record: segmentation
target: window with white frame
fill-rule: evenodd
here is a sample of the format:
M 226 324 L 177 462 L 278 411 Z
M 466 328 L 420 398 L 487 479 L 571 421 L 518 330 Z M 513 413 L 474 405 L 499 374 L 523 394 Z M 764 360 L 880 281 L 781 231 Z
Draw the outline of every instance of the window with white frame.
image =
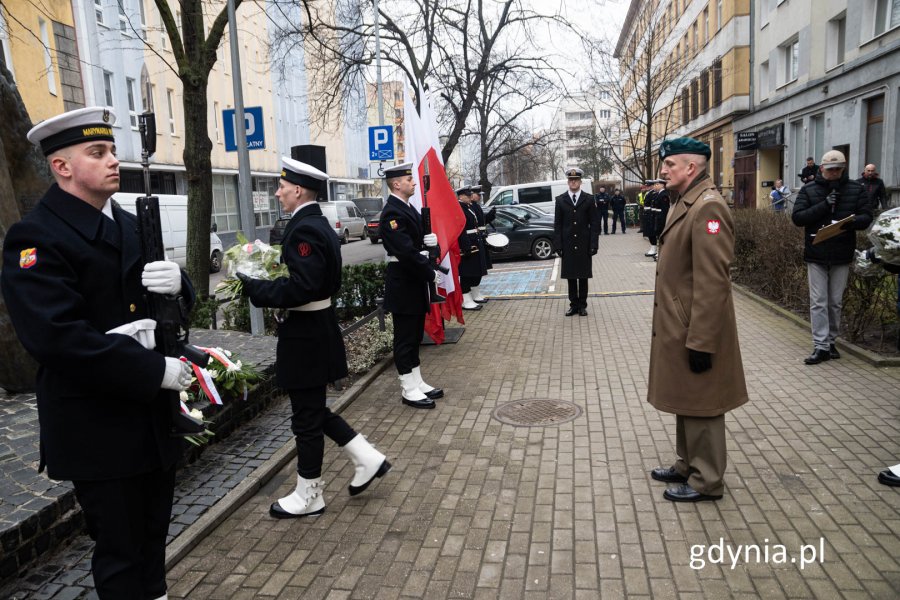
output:
M 124 0 L 117 0 L 118 15 L 119 23 L 119 28 L 121 32 L 128 34 L 130 33 L 129 28 L 128 18 L 125 9 L 124 4 Z
M 709 39 L 709 12 L 708 8 L 704 8 L 703 13 L 703 39 L 704 45 Z
M 176 135 L 176 131 L 174 111 L 174 91 L 171 89 L 167 89 L 166 92 L 167 105 L 169 121 L 169 131 L 171 135 Z
M 875 0 L 874 25 L 873 36 L 877 36 L 900 25 L 900 0 Z
M 781 46 L 779 49 L 781 56 L 778 81 L 779 85 L 784 85 L 797 79 L 798 71 L 799 40 L 795 39 Z
M 843 63 L 845 59 L 846 19 L 846 12 L 828 22 L 826 41 L 827 46 L 826 51 L 826 68 L 831 69 Z
M 147 27 L 146 14 L 144 4 L 144 0 L 138 0 L 139 11 L 140 19 L 140 24 L 141 28 L 140 33 L 141 38 L 145 40 L 147 39 Z
M 604 110 L 599 110 L 597 114 L 599 119 L 609 119 L 611 115 L 611 110 L 607 109 L 602 109 Z
M 104 96 L 105 98 L 106 106 L 110 107 L 114 107 L 113 96 L 113 82 L 112 80 L 113 76 L 111 72 L 105 71 L 103 73 Z
M 94 0 L 94 6 L 95 18 L 98 25 L 104 25 L 104 21 L 103 8 L 102 0 Z
M 161 13 L 159 17 L 160 41 L 160 45 L 163 50 L 167 50 L 168 36 L 166 28 Z
M 132 129 L 137 130 L 138 128 L 138 122 L 136 106 L 135 80 L 131 78 L 126 78 L 126 87 L 130 122 Z
M 56 78 L 50 48 L 50 43 L 48 27 L 47 23 L 44 19 L 39 17 L 39 26 L 40 36 L 49 92 L 56 97 L 57 93 Z
M 718 0 L 716 7 L 716 25 L 717 31 L 722 29 L 723 23 L 723 0 Z
M 4 13 L 7 9 L 3 6 L 0 6 L 0 47 L 2 47 L 2 61 L 13 77 L 15 79 L 15 74 L 9 39 L 7 24 Z

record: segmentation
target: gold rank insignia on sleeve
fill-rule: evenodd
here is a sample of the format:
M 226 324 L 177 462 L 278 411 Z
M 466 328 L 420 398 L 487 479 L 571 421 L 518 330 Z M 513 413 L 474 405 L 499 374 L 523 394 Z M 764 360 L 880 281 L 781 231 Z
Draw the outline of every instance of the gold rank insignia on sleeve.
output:
M 391 220 L 389 223 L 392 230 L 396 230 L 398 229 L 398 225 L 396 221 L 397 220 Z
M 28 269 L 36 265 L 37 261 L 37 257 L 36 248 L 28 248 L 20 251 L 20 259 L 19 263 L 21 269 Z

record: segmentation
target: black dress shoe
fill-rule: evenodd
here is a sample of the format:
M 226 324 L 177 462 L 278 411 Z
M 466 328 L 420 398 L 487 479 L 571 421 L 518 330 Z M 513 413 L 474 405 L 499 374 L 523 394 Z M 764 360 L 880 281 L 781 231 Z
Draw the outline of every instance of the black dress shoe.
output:
M 462 306 L 463 310 L 470 311 L 478 311 L 482 310 L 482 304 L 478 304 L 474 307 L 470 307 Z
M 578 309 L 574 308 L 575 307 L 571 307 L 566 311 L 565 315 L 566 317 L 573 316 L 579 312 Z
M 309 516 L 315 516 L 323 514 L 325 510 L 324 506 L 322 509 L 308 513 L 298 514 L 291 513 L 282 509 L 276 500 L 270 507 L 269 513 L 272 517 L 280 519 L 290 519 L 301 518 Z
M 839 352 L 834 344 L 831 344 L 830 347 L 829 351 L 829 355 L 830 359 L 834 360 L 842 358 Z
M 829 350 L 819 349 L 815 349 L 811 355 L 804 359 L 804 363 L 807 365 L 813 365 L 830 360 L 831 356 Z
M 881 484 L 894 487 L 900 487 L 900 477 L 894 474 L 890 469 L 882 470 L 878 475 L 878 480 Z
M 489 300 L 488 298 L 484 298 L 480 300 L 475 300 L 473 301 L 479 304 L 486 304 Z
M 428 398 L 433 400 L 443 398 L 445 392 L 440 388 L 435 388 L 427 392 L 423 392 Z
M 436 406 L 435 402 L 431 398 L 427 398 L 423 400 L 409 400 L 405 398 L 402 398 L 402 404 L 416 408 L 428 409 L 432 409 Z
M 675 502 L 688 502 L 715 501 L 721 499 L 723 495 L 709 495 L 701 493 L 695 490 L 690 485 L 686 484 L 681 484 L 674 488 L 669 488 L 664 492 L 663 497 L 668 500 Z
M 679 474 L 674 466 L 666 468 L 664 467 L 658 467 L 651 470 L 650 474 L 652 479 L 663 482 L 670 483 L 687 483 L 688 478 Z
M 578 312 L 580 316 L 587 316 L 588 313 L 587 312 L 585 308 L 581 308 Z

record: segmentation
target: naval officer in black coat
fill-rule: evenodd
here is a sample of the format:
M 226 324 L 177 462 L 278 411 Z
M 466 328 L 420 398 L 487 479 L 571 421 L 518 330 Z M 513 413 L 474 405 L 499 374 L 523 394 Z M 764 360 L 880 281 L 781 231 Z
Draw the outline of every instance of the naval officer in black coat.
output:
M 424 382 L 421 374 L 419 347 L 424 331 L 425 317 L 430 308 L 429 282 L 440 283 L 440 277 L 428 255 L 427 246 L 437 246 L 437 236 L 432 233 L 425 235 L 420 213 L 408 203 L 415 191 L 416 184 L 410 162 L 385 169 L 385 177 L 390 193 L 381 214 L 379 229 L 387 256 L 384 309 L 392 314 L 394 359 L 401 384 L 401 396 L 403 404 L 417 408 L 435 408 L 434 400 L 443 397 L 443 390 L 431 386 Z
M 40 145 L 56 181 L 30 214 L 11 227 L 4 241 L 1 286 L 11 320 L 24 347 L 40 363 L 36 389 L 40 429 L 40 467 L 51 479 L 71 481 L 95 546 L 91 569 L 98 598 L 158 598 L 166 596 L 165 545 L 173 498 L 175 472 L 181 441 L 171 436 L 170 396 L 190 386 L 192 375 L 186 363 L 153 351 L 155 322 L 148 318 L 147 292 L 182 296 L 189 307 L 195 298 L 189 280 L 174 262 L 158 261 L 142 265 L 136 218 L 113 204 L 109 198 L 119 189 L 119 166 L 113 133 L 114 112 L 104 107 L 89 107 L 65 113 L 36 125 L 27 135 L 30 142 Z
M 278 385 L 288 391 L 292 407 L 291 425 L 297 448 L 297 483 L 293 492 L 270 505 L 270 515 L 276 518 L 295 518 L 321 514 L 325 508 L 321 476 L 326 435 L 347 453 L 356 470 L 349 487 L 350 494 L 355 495 L 365 490 L 376 477 L 382 477 L 392 467 L 386 458 L 326 405 L 326 385 L 348 374 L 344 343 L 331 299 L 341 288 L 342 261 L 339 239 L 316 201 L 319 189 L 328 176 L 323 172 L 299 161 L 284 157 L 276 196 L 291 219 L 285 229 L 282 244 L 282 260 L 288 267 L 290 275 L 270 281 L 251 278 L 239 273 L 244 292 L 256 306 L 284 309 L 285 316 L 279 326 L 276 359 L 276 377 Z
M 475 197 L 471 186 L 464 186 L 456 190 L 458 201 L 466 222 L 458 237 L 458 243 L 460 251 L 460 261 L 458 266 L 459 278 L 462 294 L 462 309 L 473 311 L 481 310 L 481 304 L 475 301 L 472 293 L 480 284 L 482 277 L 487 274 L 487 247 L 484 241 L 484 236 L 479 226 L 479 214 L 482 222 L 484 217 L 479 208 L 475 209 Z
M 490 246 L 487 240 L 487 225 L 492 223 L 495 219 L 496 215 L 496 207 L 493 207 L 485 213 L 482 206 L 482 185 L 471 186 L 471 193 L 473 200 L 470 206 L 475 213 L 478 227 L 478 231 L 482 238 L 486 250 L 484 258 L 485 268 L 483 276 L 493 267 L 490 251 Z M 476 285 L 472 286 L 471 291 L 472 300 L 479 304 L 484 304 L 488 302 L 488 298 L 481 293 L 480 282 Z
M 582 169 L 574 168 L 566 171 L 569 191 L 556 197 L 554 227 L 554 248 L 561 257 L 561 277 L 568 281 L 568 291 L 570 306 L 565 315 L 570 316 L 577 314 L 587 316 L 588 279 L 592 277 L 592 257 L 598 251 L 599 220 L 595 202 L 592 195 L 581 190 Z

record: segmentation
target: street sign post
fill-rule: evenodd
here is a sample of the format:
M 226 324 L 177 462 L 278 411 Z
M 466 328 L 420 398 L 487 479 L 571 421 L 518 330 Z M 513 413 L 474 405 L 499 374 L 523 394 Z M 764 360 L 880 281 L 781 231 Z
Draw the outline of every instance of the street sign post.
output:
M 245 107 L 245 124 L 247 149 L 265 149 L 265 139 L 263 115 L 262 107 Z M 226 151 L 232 152 L 237 150 L 237 146 L 235 132 L 235 109 L 228 109 L 222 111 L 223 117 L 223 125 Z
M 370 161 L 375 161 L 394 160 L 393 126 L 387 125 L 385 126 L 375 126 L 369 127 L 369 155 Z

